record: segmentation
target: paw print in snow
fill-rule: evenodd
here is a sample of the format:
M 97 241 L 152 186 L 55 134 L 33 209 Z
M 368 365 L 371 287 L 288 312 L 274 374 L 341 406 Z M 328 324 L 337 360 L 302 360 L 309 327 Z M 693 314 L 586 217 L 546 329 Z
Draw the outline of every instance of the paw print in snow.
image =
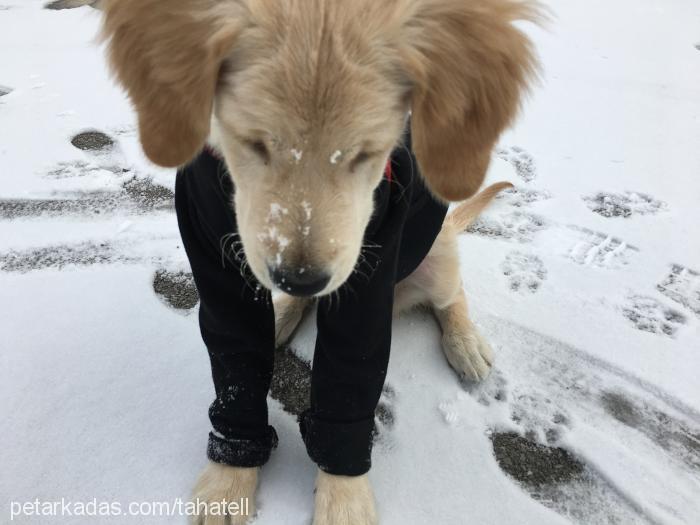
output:
M 583 197 L 583 199 L 591 211 L 606 218 L 620 217 L 627 218 L 637 215 L 654 215 L 667 208 L 666 203 L 658 200 L 649 195 L 635 192 L 627 192 L 620 194 L 601 192 L 592 195 Z
M 508 278 L 509 288 L 515 292 L 523 292 L 536 293 L 546 278 L 547 271 L 541 259 L 533 254 L 529 254 L 518 251 L 513 251 L 507 255 L 505 261 L 500 265 L 504 275 Z
M 510 163 L 515 169 L 517 175 L 527 183 L 534 181 L 537 177 L 537 173 L 535 161 L 531 155 L 521 148 L 516 146 L 508 148 L 499 148 L 496 152 L 497 157 Z
M 673 309 L 666 306 L 656 299 L 652 297 L 636 295 L 632 295 L 629 299 L 627 305 L 623 307 L 622 312 L 624 316 L 633 323 L 638 330 L 666 336 L 673 337 L 679 328 L 686 323 L 686 319 L 683 314 Z
M 673 264 L 670 272 L 661 284 L 657 285 L 657 289 L 672 300 L 687 308 L 700 316 L 700 273 L 678 264 Z
M 546 222 L 542 217 L 532 214 L 519 211 L 516 211 L 511 213 L 497 217 L 481 217 L 470 226 L 467 231 L 484 237 L 501 238 L 509 240 L 514 240 L 523 243 L 532 242 L 536 233 L 546 228 Z

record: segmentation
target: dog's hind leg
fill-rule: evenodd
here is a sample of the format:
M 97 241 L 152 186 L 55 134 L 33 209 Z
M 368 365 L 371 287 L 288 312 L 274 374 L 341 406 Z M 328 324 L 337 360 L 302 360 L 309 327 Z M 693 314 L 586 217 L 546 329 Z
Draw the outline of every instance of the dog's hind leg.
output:
M 305 312 L 312 302 L 311 298 L 296 297 L 285 294 L 279 294 L 273 298 L 273 306 L 275 314 L 275 346 L 278 348 L 288 342 L 301 321 Z
M 460 273 L 457 246 L 457 230 L 447 222 L 443 227 L 428 255 L 415 272 L 396 287 L 395 311 L 401 311 L 417 305 L 428 306 L 436 317 L 442 330 L 442 347 L 448 362 L 459 375 L 470 380 L 482 380 L 488 375 L 493 359 L 493 353 L 489 345 L 481 336 L 469 318 L 466 298 L 462 285 Z
M 465 293 L 461 289 L 455 302 L 444 308 L 432 308 L 442 328 L 442 346 L 445 356 L 452 367 L 458 374 L 468 380 L 477 381 L 485 379 L 489 374 L 493 361 L 493 352 L 490 346 L 480 334 L 469 318 Z
M 448 216 L 430 251 L 418 268 L 406 279 L 397 285 L 395 292 L 395 313 L 420 305 L 429 306 L 434 313 L 442 329 L 442 347 L 448 362 L 459 375 L 467 379 L 476 381 L 484 379 L 488 374 L 493 362 L 493 350 L 480 334 L 469 318 L 466 298 L 462 285 L 459 262 L 457 236 L 468 226 L 499 192 L 511 186 L 507 183 L 499 183 L 491 186 L 461 205 Z

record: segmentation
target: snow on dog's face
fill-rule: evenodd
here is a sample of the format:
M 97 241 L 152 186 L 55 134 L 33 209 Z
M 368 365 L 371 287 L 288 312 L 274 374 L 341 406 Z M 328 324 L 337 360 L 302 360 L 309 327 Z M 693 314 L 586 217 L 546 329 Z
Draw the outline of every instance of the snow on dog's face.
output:
M 259 281 L 270 289 L 277 288 L 293 295 L 322 295 L 334 291 L 344 283 L 353 271 L 362 247 L 365 230 L 372 216 L 374 190 L 381 181 L 389 155 L 400 136 L 405 122 L 406 107 L 401 104 L 400 92 L 391 93 L 391 84 L 381 86 L 381 77 L 365 86 L 356 85 L 354 81 L 332 85 L 319 97 L 293 99 L 295 88 L 289 84 L 278 99 L 270 92 L 266 79 L 278 77 L 276 65 L 265 65 L 250 71 L 231 75 L 230 88 L 224 87 L 216 102 L 213 129 L 222 150 L 235 185 L 235 207 L 240 237 L 249 266 Z M 313 89 L 314 77 L 304 75 L 297 88 L 299 96 Z M 343 103 L 351 107 L 338 111 Z M 377 85 L 387 93 L 371 88 Z M 349 86 L 353 94 L 343 92 Z
M 176 166 L 187 162 L 200 150 L 208 138 L 222 150 L 235 185 L 235 208 L 243 248 L 253 273 L 264 286 L 300 295 L 323 295 L 339 288 L 351 274 L 360 254 L 364 233 L 373 211 L 373 192 L 380 182 L 388 156 L 400 139 L 408 110 L 412 110 L 411 125 L 414 151 L 427 184 L 436 196 L 445 200 L 461 200 L 474 194 L 482 182 L 496 138 L 513 117 L 534 62 L 527 38 L 511 24 L 517 19 L 537 16 L 529 4 L 511 0 L 352 0 L 168 0 L 105 0 L 104 35 L 113 69 L 127 89 L 139 115 L 140 137 L 146 153 L 157 165 Z
M 346 281 L 355 267 L 362 247 L 365 230 L 372 215 L 374 190 L 381 181 L 388 158 L 399 139 L 406 122 L 409 87 L 395 80 L 400 71 L 372 47 L 352 52 L 346 49 L 349 32 L 340 25 L 321 30 L 322 16 L 311 16 L 303 9 L 290 9 L 285 15 L 287 30 L 273 46 L 274 34 L 265 30 L 265 20 L 260 20 L 241 35 L 242 45 L 225 61 L 214 105 L 213 136 L 224 153 L 236 189 L 235 206 L 241 242 L 251 270 L 263 285 L 297 295 L 322 295 L 334 291 Z M 293 34 L 307 35 L 303 40 L 292 38 Z

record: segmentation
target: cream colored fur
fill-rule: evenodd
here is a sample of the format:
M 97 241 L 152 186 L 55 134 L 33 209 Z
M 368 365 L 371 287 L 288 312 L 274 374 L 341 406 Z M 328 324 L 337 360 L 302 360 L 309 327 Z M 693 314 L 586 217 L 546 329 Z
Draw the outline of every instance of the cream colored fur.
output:
M 194 525 L 246 525 L 255 514 L 255 494 L 258 483 L 258 468 L 240 468 L 210 462 L 202 473 L 195 486 L 192 497 L 194 501 L 213 503 L 218 502 L 239 502 L 247 500 L 246 513 L 237 513 L 233 515 L 224 515 L 214 511 L 208 515 L 204 513 L 194 517 L 190 522 Z
M 352 477 L 330 475 L 319 469 L 316 484 L 315 509 L 313 525 L 376 525 L 378 521 L 372 489 L 367 475 Z
M 303 316 L 304 312 L 311 302 L 310 298 L 294 297 L 281 293 L 274 297 L 273 301 L 275 314 L 276 345 L 277 349 L 289 340 L 299 324 Z
M 114 75 L 126 89 L 137 112 L 141 142 L 149 159 L 165 167 L 187 164 L 209 140 L 222 152 L 236 188 L 235 207 L 241 240 L 249 267 L 261 285 L 274 290 L 273 269 L 302 272 L 313 268 L 331 277 L 319 296 L 330 294 L 343 285 L 355 268 L 373 209 L 373 191 L 382 179 L 384 165 L 400 139 L 410 110 L 413 148 L 427 186 L 439 200 L 458 201 L 474 195 L 483 182 L 495 141 L 515 116 L 537 66 L 531 43 L 514 22 L 540 18 L 536 2 L 521 0 L 137 0 L 103 0 L 103 36 Z M 420 304 L 430 305 L 442 327 L 444 352 L 451 365 L 461 374 L 476 380 L 486 376 L 493 354 L 468 319 L 456 252 L 456 235 L 463 220 L 457 211 L 444 227 L 425 261 L 396 291 L 396 311 Z M 350 480 L 319 474 L 315 523 L 329 525 L 374 523 L 368 478 Z M 201 477 L 195 492 L 205 498 L 242 494 L 253 497 L 258 471 L 210 465 Z M 308 300 L 278 299 L 278 342 L 289 337 L 300 320 Z
M 406 279 L 396 286 L 394 314 L 419 306 L 429 306 L 439 322 L 442 332 L 442 348 L 447 361 L 460 376 L 473 381 L 483 380 L 489 373 L 493 362 L 493 351 L 469 319 L 466 298 L 462 285 L 457 247 L 457 238 L 501 190 L 511 187 L 510 183 L 498 183 L 489 187 L 450 213 L 430 251 L 420 266 Z M 372 525 L 378 523 L 371 486 L 367 476 L 354 477 L 334 476 L 319 470 L 316 487 L 314 525 Z M 211 463 L 201 478 L 194 493 L 196 497 L 216 501 L 223 494 L 239 497 L 244 492 L 253 505 L 254 485 L 250 477 L 257 474 L 257 469 L 236 469 Z M 296 329 L 312 300 L 278 293 L 274 298 L 277 347 L 287 342 Z M 198 525 L 219 525 L 219 522 L 207 519 L 194 522 Z M 245 522 L 232 521 L 231 525 Z
M 460 376 L 476 381 L 484 379 L 490 370 L 493 360 L 493 353 L 489 345 L 480 335 L 469 319 L 466 300 L 462 284 L 457 246 L 457 238 L 488 205 L 500 191 L 512 187 L 511 183 L 497 183 L 489 187 L 459 206 L 447 216 L 442 228 L 428 254 L 416 270 L 396 286 L 394 304 L 394 315 L 418 306 L 428 306 L 433 311 L 442 329 L 442 347 L 448 362 Z M 276 343 L 278 347 L 286 343 L 295 330 L 311 300 L 280 294 L 274 298 L 276 325 Z
M 396 286 L 394 308 L 394 314 L 419 306 L 429 306 L 434 313 L 442 329 L 442 348 L 447 361 L 460 376 L 473 381 L 483 380 L 489 373 L 493 363 L 493 352 L 488 343 L 480 334 L 469 319 L 466 298 L 462 285 L 457 247 L 457 238 L 483 210 L 499 192 L 513 186 L 508 183 L 498 183 L 487 188 L 449 214 L 429 253 L 419 267 L 407 278 Z M 378 523 L 371 486 L 366 475 L 355 478 L 329 475 L 319 470 L 317 481 L 316 507 L 313 525 L 373 525 Z M 282 294 L 274 298 L 276 325 L 276 343 L 279 347 L 286 342 L 295 330 L 311 300 Z

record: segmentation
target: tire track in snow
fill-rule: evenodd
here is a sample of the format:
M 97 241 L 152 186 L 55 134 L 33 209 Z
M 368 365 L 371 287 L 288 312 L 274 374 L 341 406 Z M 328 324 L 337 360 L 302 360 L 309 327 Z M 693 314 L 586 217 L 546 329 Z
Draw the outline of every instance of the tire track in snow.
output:
M 551 453 L 541 447 L 562 448 L 584 465 L 584 473 L 565 483 L 546 485 L 528 482 L 527 469 L 518 481 L 538 501 L 579 523 L 663 523 L 692 522 L 692 517 L 700 513 L 700 502 L 695 501 L 693 487 L 700 472 L 700 414 L 681 401 L 668 395 L 644 381 L 566 344 L 499 318 L 489 317 L 481 323 L 497 349 L 496 369 L 482 385 L 470 386 L 470 393 L 485 406 L 493 422 L 492 432 L 497 436 L 513 432 L 533 445 L 518 441 L 522 454 L 546 455 Z M 634 474 L 640 468 L 646 473 L 644 477 Z M 674 516 L 670 509 L 678 509 L 682 516 Z M 644 467 L 640 466 L 639 458 L 643 458 Z

